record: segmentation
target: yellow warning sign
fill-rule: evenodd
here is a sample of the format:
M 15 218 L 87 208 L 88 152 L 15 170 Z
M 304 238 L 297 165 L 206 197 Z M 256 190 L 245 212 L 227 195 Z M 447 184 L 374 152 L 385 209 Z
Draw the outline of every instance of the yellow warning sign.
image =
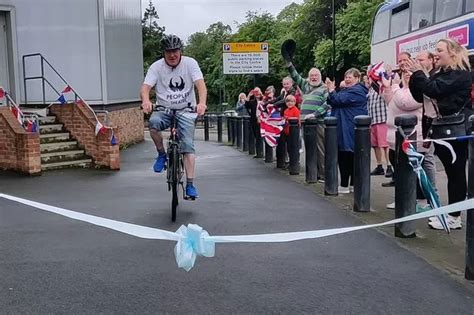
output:
M 265 42 L 245 42 L 241 43 L 236 42 L 232 43 L 224 43 L 223 46 L 223 52 L 226 53 L 252 52 L 268 52 L 269 48 L 269 44 Z

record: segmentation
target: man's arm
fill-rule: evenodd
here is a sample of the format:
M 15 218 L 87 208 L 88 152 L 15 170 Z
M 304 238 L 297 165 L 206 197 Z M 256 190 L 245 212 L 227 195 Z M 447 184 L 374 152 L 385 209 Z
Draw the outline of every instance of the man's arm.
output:
M 205 112 L 207 108 L 207 90 L 204 79 L 199 79 L 194 82 L 194 83 L 196 87 L 197 88 L 199 101 L 197 105 L 197 111 L 198 115 L 203 115 Z
M 303 78 L 301 76 L 296 70 L 296 69 L 292 63 L 290 62 L 288 63 L 287 64 L 287 68 L 291 78 L 293 79 L 295 83 L 299 86 L 303 93 L 307 93 L 309 89 L 309 85 L 307 81 Z
M 142 102 L 142 108 L 143 112 L 148 113 L 150 113 L 152 110 L 152 103 L 149 98 L 150 92 L 152 88 L 150 85 L 146 84 L 142 84 L 140 91 L 140 95 Z

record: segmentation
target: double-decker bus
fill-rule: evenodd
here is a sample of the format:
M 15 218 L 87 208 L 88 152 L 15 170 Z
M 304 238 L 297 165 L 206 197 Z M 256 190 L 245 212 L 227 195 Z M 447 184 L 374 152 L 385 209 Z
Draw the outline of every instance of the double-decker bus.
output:
M 383 61 L 394 66 L 400 53 L 406 51 L 414 57 L 423 50 L 434 51 L 438 40 L 444 38 L 453 38 L 468 49 L 472 64 L 474 60 L 474 0 L 388 0 L 379 7 L 373 21 L 371 44 L 371 64 Z

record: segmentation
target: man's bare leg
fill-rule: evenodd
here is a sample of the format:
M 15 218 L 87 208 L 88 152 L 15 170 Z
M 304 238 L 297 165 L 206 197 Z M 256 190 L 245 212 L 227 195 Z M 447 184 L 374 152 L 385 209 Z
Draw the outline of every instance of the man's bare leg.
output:
M 373 147 L 376 159 L 377 165 L 382 165 L 382 155 L 381 148 L 377 147 Z
M 195 163 L 195 154 L 193 153 L 187 153 L 185 154 L 184 155 L 184 163 L 186 174 L 187 179 L 194 179 Z
M 149 129 L 150 135 L 155 144 L 156 148 L 158 152 L 164 152 L 163 139 L 161 132 L 160 132 L 155 129 Z

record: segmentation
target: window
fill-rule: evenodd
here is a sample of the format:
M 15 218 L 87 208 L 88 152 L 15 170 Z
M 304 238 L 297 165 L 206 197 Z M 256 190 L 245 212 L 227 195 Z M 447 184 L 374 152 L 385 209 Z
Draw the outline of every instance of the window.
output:
M 373 28 L 372 41 L 374 43 L 375 43 L 388 39 L 389 21 L 389 17 L 390 11 L 386 11 L 376 15 Z
M 390 37 L 395 37 L 402 34 L 407 33 L 409 29 L 409 3 L 407 2 L 403 4 L 392 10 L 391 26 L 390 31 Z
M 412 5 L 412 19 L 411 23 L 412 27 L 412 30 L 415 30 L 431 25 L 433 21 L 434 0 L 412 0 L 411 7 Z
M 461 15 L 462 11 L 463 0 L 437 0 L 436 5 L 436 22 L 444 21 L 445 20 Z M 471 1 L 468 1 L 468 6 L 470 5 L 469 2 Z

